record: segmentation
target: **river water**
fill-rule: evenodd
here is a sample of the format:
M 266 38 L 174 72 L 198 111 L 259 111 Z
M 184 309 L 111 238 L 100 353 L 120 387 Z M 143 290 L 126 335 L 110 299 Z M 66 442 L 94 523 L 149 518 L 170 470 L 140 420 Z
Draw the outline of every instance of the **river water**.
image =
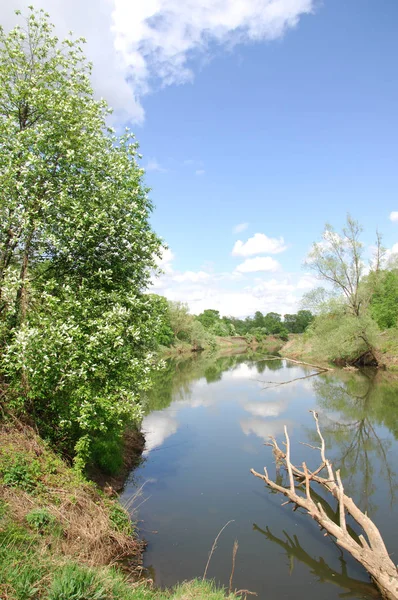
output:
M 270 434 L 282 441 L 284 424 L 290 433 L 292 461 L 300 465 L 304 460 L 313 469 L 320 463 L 318 453 L 302 443 L 318 445 L 311 409 L 317 410 L 327 447 L 327 455 L 341 471 L 346 491 L 377 524 L 393 557 L 398 557 L 398 380 L 389 375 L 372 371 L 360 373 L 337 371 L 310 377 L 314 370 L 283 360 L 265 360 L 256 354 L 221 357 L 196 356 L 184 361 L 169 361 L 165 370 L 156 375 L 155 386 L 148 399 L 143 427 L 146 438 L 146 447 L 141 465 L 131 474 L 122 497 L 125 504 L 135 495 L 134 519 L 138 519 L 141 535 L 149 542 L 144 561 L 148 575 L 160 586 L 170 586 L 179 581 L 202 576 L 214 539 L 225 524 L 232 520 L 220 537 L 208 569 L 208 577 L 228 587 L 231 570 L 234 539 L 239 543 L 232 589 L 250 589 L 261 599 L 277 600 L 289 598 L 302 599 L 379 598 L 364 569 L 320 532 L 318 526 L 304 513 L 281 505 L 285 499 L 267 489 L 261 480 L 250 474 L 251 466 L 262 473 L 265 464 L 270 474 L 276 475 L 271 448 L 263 445 Z

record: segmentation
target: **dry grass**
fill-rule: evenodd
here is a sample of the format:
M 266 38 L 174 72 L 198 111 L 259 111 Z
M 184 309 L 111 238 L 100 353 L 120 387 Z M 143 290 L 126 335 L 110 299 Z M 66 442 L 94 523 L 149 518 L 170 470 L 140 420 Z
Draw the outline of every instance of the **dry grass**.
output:
M 143 544 L 137 540 L 133 534 L 128 514 L 117 501 L 108 498 L 93 484 L 86 481 L 51 451 L 30 428 L 18 428 L 2 426 L 0 433 L 2 442 L 0 450 L 0 498 L 6 503 L 9 516 L 15 522 L 27 526 L 26 516 L 34 510 L 44 508 L 55 519 L 57 536 L 53 532 L 43 535 L 43 545 L 51 544 L 56 552 L 90 566 L 108 565 L 127 557 L 136 559 L 137 564 L 141 562 Z M 5 485 L 5 475 L 25 464 L 29 477 L 29 485 L 16 481 Z

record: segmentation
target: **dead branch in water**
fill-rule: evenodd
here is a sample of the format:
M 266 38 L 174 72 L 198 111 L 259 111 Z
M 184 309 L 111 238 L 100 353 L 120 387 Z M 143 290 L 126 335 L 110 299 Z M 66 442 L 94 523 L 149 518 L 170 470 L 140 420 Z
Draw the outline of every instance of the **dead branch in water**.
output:
M 345 494 L 339 470 L 335 472 L 331 463 L 326 457 L 325 441 L 320 430 L 318 416 L 315 411 L 311 411 L 314 417 L 317 431 L 320 441 L 320 448 L 314 448 L 320 451 L 321 459 L 321 464 L 316 470 L 310 471 L 304 461 L 301 469 L 292 464 L 290 457 L 290 441 L 286 427 L 284 428 L 286 443 L 286 452 L 279 447 L 275 438 L 271 437 L 271 441 L 267 444 L 272 447 L 278 465 L 283 464 L 287 470 L 289 481 L 289 488 L 278 484 L 270 478 L 266 467 L 263 475 L 251 469 L 252 474 L 261 479 L 272 489 L 286 496 L 288 500 L 285 504 L 290 503 L 294 504 L 294 510 L 301 506 L 325 531 L 325 535 L 331 534 L 335 539 L 338 545 L 349 552 L 369 573 L 386 600 L 398 600 L 398 570 L 390 558 L 379 530 L 370 518 L 359 509 L 350 497 Z M 314 482 L 320 485 L 335 497 L 338 503 L 338 524 L 327 514 L 320 502 L 315 502 L 311 494 L 311 486 Z M 346 514 L 350 515 L 362 529 L 363 533 L 356 539 L 352 536 L 346 522 Z M 325 470 L 327 477 L 323 477 L 319 474 Z
M 225 529 L 230 523 L 234 522 L 234 520 L 230 520 L 225 524 L 219 532 L 214 541 L 211 549 L 205 569 L 204 574 L 202 579 L 205 580 L 206 578 L 208 568 L 213 554 L 217 546 L 217 542 L 220 536 Z
M 265 356 L 261 361 L 257 361 L 257 362 L 261 362 L 265 360 L 285 360 L 296 364 L 301 365 L 312 367 L 317 369 L 322 372 L 325 371 L 334 371 L 334 369 L 330 367 L 327 367 L 316 365 L 302 361 L 297 360 L 284 356 Z
M 255 380 L 269 385 L 263 387 L 263 391 L 271 388 L 289 384 L 289 383 L 314 377 L 322 373 L 332 371 L 333 369 L 327 367 L 323 367 L 304 362 L 305 361 L 299 361 L 286 357 L 266 357 L 262 360 L 283 360 L 292 362 L 296 364 L 307 366 L 312 368 L 317 369 L 317 372 L 306 375 L 282 382 L 265 381 L 259 379 Z

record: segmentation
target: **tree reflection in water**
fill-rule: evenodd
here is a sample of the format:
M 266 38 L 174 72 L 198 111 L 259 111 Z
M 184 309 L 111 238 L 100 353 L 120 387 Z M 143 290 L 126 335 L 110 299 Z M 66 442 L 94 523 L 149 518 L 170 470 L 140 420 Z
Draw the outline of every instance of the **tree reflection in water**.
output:
M 347 591 L 339 595 L 343 598 L 362 598 L 366 600 L 376 600 L 380 599 L 380 595 L 377 589 L 372 583 L 353 578 L 348 575 L 347 565 L 344 556 L 343 551 L 336 545 L 340 554 L 339 559 L 341 566 L 340 572 L 333 569 L 326 563 L 323 557 L 315 558 L 306 552 L 299 542 L 297 535 L 289 536 L 287 532 L 283 531 L 285 539 L 279 538 L 272 533 L 268 526 L 264 529 L 253 523 L 253 530 L 263 534 L 270 541 L 278 545 L 285 551 L 290 563 L 290 575 L 294 567 L 294 558 L 307 565 L 313 575 L 317 578 L 320 583 L 329 582 L 339 586 Z
M 372 501 L 372 497 L 378 486 L 377 480 L 382 476 L 386 481 L 389 495 L 390 505 L 394 505 L 397 489 L 396 476 L 390 464 L 389 452 L 392 441 L 380 432 L 380 426 L 385 426 L 397 439 L 398 433 L 398 380 L 394 380 L 382 373 L 373 370 L 369 370 L 358 374 L 354 373 L 339 372 L 338 376 L 326 374 L 313 381 L 313 388 L 317 398 L 317 404 L 324 409 L 322 416 L 322 430 L 327 446 L 335 453 L 333 462 L 341 471 L 345 487 L 358 502 L 361 509 L 367 511 L 370 515 L 375 514 L 377 507 Z M 310 440 L 315 439 L 313 430 L 307 432 Z

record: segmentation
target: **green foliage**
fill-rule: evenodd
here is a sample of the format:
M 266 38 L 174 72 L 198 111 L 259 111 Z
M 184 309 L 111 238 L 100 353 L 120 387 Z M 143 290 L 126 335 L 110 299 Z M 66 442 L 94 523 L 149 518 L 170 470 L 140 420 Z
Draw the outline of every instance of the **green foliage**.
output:
M 40 469 L 40 463 L 36 460 L 29 460 L 29 457 L 22 453 L 17 453 L 13 454 L 5 454 L 1 456 L 0 472 L 2 477 L 2 481 L 3 485 L 24 489 L 26 491 L 32 491 L 38 484 L 41 472 Z
M 24 29 L 18 27 L 9 33 L 0 30 L 0 183 L 2 191 L 0 202 L 0 324 L 1 368 L 7 378 L 13 410 L 30 414 L 42 434 L 70 456 L 75 455 L 76 466 L 81 469 L 90 460 L 92 440 L 107 432 L 121 432 L 127 423 L 140 417 L 140 393 L 148 387 L 152 358 L 157 339 L 165 335 L 162 308 L 145 293 L 162 244 L 148 224 L 152 207 L 140 168 L 137 143 L 129 131 L 119 138 L 107 127 L 106 120 L 109 111 L 105 102 L 94 99 L 90 83 L 90 66 L 84 58 L 80 40 L 65 39 L 62 43 L 54 36 L 47 15 L 31 9 Z
M 370 304 L 370 312 L 372 317 L 381 329 L 386 329 L 394 327 L 397 325 L 398 315 L 398 271 L 383 271 L 380 275 L 374 294 L 372 296 Z
M 197 320 L 207 329 L 210 329 L 220 321 L 220 314 L 218 310 L 211 309 L 207 309 L 197 316 Z
M 220 317 L 219 311 L 211 309 L 207 309 L 196 318 L 198 319 L 210 333 L 219 336 L 231 336 L 238 335 L 247 337 L 250 334 L 248 339 L 252 340 L 254 335 L 257 342 L 261 342 L 267 334 L 279 336 L 283 340 L 288 340 L 288 334 L 290 330 L 287 323 L 282 321 L 281 315 L 273 312 L 263 315 L 260 311 L 256 311 L 253 317 L 246 317 L 244 320 L 233 317 Z M 296 332 L 301 332 L 305 330 L 313 318 L 311 312 L 303 310 L 296 315 L 285 315 L 293 322 L 294 320 Z
M 122 433 L 117 430 L 110 429 L 102 434 L 94 437 L 91 442 L 91 447 L 90 462 L 100 468 L 101 472 L 111 475 L 115 475 L 120 472 L 123 465 L 123 451 L 124 449 Z
M 190 342 L 194 349 L 198 350 L 203 349 L 207 346 L 214 349 L 216 345 L 216 341 L 212 332 L 207 331 L 201 323 L 195 319 L 193 319 L 188 333 Z
M 168 310 L 169 322 L 172 330 L 176 339 L 187 339 L 187 332 L 189 329 L 193 319 L 192 315 L 189 314 L 189 309 L 187 304 L 180 302 L 176 302 L 168 301 Z
M 50 514 L 46 508 L 40 508 L 31 510 L 26 516 L 26 520 L 30 527 L 35 529 L 41 533 L 49 529 L 54 525 L 56 521 L 54 516 Z
M 174 334 L 174 342 L 181 341 L 189 343 L 194 350 L 200 350 L 209 347 L 213 348 L 216 343 L 214 336 L 214 332 L 210 329 L 206 329 L 200 320 L 189 313 L 189 309 L 187 304 L 180 302 L 176 302 L 168 301 L 168 322 Z M 213 313 L 218 311 L 209 311 Z
M 289 332 L 290 333 L 304 333 L 315 317 L 312 315 L 311 311 L 307 310 L 299 310 L 297 314 L 284 314 L 284 325 Z
M 117 503 L 112 503 L 109 509 L 110 518 L 115 530 L 128 535 L 133 535 L 133 527 L 130 515 L 127 512 L 122 506 Z
M 377 340 L 378 327 L 368 314 L 358 317 L 345 311 L 343 308 L 335 311 L 318 316 L 311 327 L 309 332 L 312 337 L 313 349 L 315 353 L 326 357 L 331 361 L 342 359 L 348 362 L 352 362 L 367 352 L 370 348 L 375 347 Z
M 156 332 L 156 340 L 158 345 L 167 347 L 171 346 L 174 340 L 174 333 L 171 322 L 170 304 L 165 297 L 151 293 L 150 297 L 152 302 L 153 311 L 153 315 L 157 315 L 159 322 Z

